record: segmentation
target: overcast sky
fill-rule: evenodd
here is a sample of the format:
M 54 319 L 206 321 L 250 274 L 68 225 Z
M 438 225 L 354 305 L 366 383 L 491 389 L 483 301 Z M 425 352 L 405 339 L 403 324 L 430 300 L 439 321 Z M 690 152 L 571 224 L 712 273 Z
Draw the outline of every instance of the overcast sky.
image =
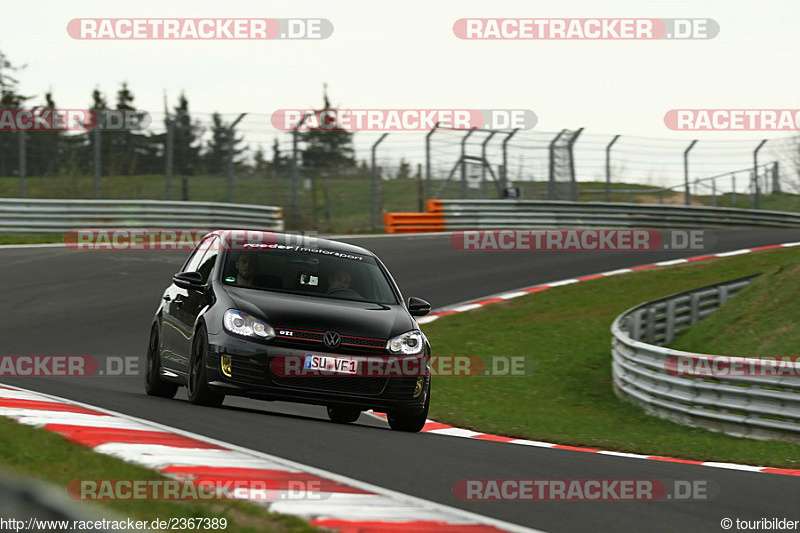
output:
M 548 2 L 407 0 L 399 3 L 368 1 L 186 1 L 140 0 L 115 4 L 105 1 L 60 1 L 16 2 L 0 19 L 0 48 L 15 62 L 29 64 L 21 77 L 23 92 L 41 95 L 51 86 L 60 106 L 85 106 L 94 85 L 111 94 L 127 79 L 143 108 L 160 110 L 164 90 L 172 100 L 185 89 L 195 110 L 234 112 L 245 111 L 269 113 L 273 109 L 319 105 L 322 82 L 328 81 L 333 101 L 347 107 L 531 108 L 538 114 L 540 130 L 585 126 L 589 130 L 621 130 L 627 133 L 668 135 L 662 119 L 666 109 L 684 107 L 800 108 L 800 4 L 797 0 L 645 2 L 638 0 Z M 466 41 L 454 37 L 451 25 L 460 17 L 709 17 L 719 22 L 721 33 L 713 40 L 669 41 Z M 70 38 L 65 28 L 69 19 L 88 17 L 323 17 L 334 23 L 333 37 L 320 41 L 81 41 Z
M 17 2 L 6 7 L 0 20 L 0 48 L 14 63 L 29 65 L 19 76 L 22 92 L 40 96 L 51 87 L 59 107 L 87 107 L 92 89 L 98 85 L 112 101 L 121 81 L 128 81 L 141 108 L 161 113 L 165 91 L 172 105 L 184 89 L 195 112 L 270 113 L 276 109 L 320 106 L 323 81 L 328 83 L 332 103 L 349 108 L 529 108 L 538 115 L 537 130 L 550 131 L 584 126 L 587 132 L 653 136 L 677 139 L 746 139 L 777 135 L 729 131 L 706 134 L 668 131 L 663 122 L 664 113 L 671 108 L 800 108 L 800 4 L 797 0 L 707 1 L 580 0 L 556 2 L 531 1 L 407 0 L 400 2 L 362 1 L 187 1 L 139 0 L 130 2 L 54 1 Z M 711 17 L 719 23 L 721 33 L 713 40 L 661 41 L 464 41 L 453 36 L 452 24 L 461 17 Z M 335 29 L 331 38 L 319 41 L 85 41 L 71 39 L 66 28 L 70 19 L 90 17 L 319 17 L 331 20 Z

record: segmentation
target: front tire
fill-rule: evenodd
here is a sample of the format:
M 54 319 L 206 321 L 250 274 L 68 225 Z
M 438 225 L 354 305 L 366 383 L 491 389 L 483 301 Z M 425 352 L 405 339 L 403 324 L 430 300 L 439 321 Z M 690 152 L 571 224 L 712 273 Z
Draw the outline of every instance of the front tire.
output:
M 353 408 L 332 406 L 327 406 L 327 412 L 328 416 L 333 423 L 345 424 L 354 422 L 359 418 L 361 411 Z
M 225 395 L 211 390 L 208 385 L 208 381 L 206 365 L 208 343 L 205 328 L 201 326 L 197 331 L 194 337 L 192 348 L 192 355 L 190 360 L 189 377 L 187 383 L 189 401 L 193 404 L 214 407 L 220 407 L 224 400 Z
M 417 414 L 387 413 L 387 420 L 392 430 L 415 433 L 420 431 L 424 428 L 429 410 L 431 392 L 429 384 L 427 391 L 427 397 L 423 408 L 421 412 Z
M 179 385 L 162 380 L 160 376 L 161 371 L 159 342 L 157 327 L 153 327 L 150 337 L 147 355 L 145 381 L 145 390 L 147 395 L 152 396 L 166 398 L 172 398 L 176 395 Z

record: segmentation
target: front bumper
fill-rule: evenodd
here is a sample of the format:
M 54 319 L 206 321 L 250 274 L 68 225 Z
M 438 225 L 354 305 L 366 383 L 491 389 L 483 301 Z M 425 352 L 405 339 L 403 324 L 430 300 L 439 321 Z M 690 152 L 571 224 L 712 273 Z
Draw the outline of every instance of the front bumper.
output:
M 212 390 L 229 395 L 242 396 L 256 399 L 286 401 L 328 406 L 333 405 L 391 413 L 416 414 L 423 410 L 430 387 L 430 373 L 426 371 L 424 376 L 357 376 L 325 375 L 309 377 L 296 377 L 280 375 L 274 371 L 273 363 L 278 359 L 287 357 L 302 358 L 308 354 L 347 357 L 392 359 L 388 354 L 364 354 L 354 355 L 307 349 L 302 347 L 279 346 L 242 339 L 222 331 L 215 335 L 209 335 L 208 355 L 206 364 L 209 386 Z M 231 356 L 231 377 L 224 375 L 220 368 L 220 358 L 223 354 Z M 428 354 L 413 357 L 423 369 L 427 369 Z M 418 377 L 425 381 L 420 395 L 413 397 Z

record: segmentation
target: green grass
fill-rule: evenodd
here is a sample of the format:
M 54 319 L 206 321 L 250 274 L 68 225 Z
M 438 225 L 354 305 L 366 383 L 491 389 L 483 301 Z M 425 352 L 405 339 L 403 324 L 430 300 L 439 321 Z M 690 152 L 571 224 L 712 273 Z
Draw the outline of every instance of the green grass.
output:
M 435 377 L 431 417 L 439 421 L 480 431 L 515 437 L 616 450 L 704 460 L 728 461 L 800 468 L 800 446 L 784 442 L 765 442 L 735 438 L 704 430 L 685 427 L 648 415 L 639 407 L 615 396 L 612 390 L 610 344 L 610 325 L 616 316 L 640 303 L 679 292 L 768 270 L 775 266 L 800 261 L 800 249 L 783 249 L 680 266 L 642 271 L 560 287 L 468 312 L 447 316 L 423 327 L 437 353 L 459 355 L 521 355 L 534 359 L 535 371 L 532 375 L 515 377 Z
M 671 347 L 690 352 L 737 356 L 800 356 L 800 329 L 798 325 L 800 312 L 800 261 L 776 266 L 770 269 L 743 289 L 735 298 L 681 335 Z
M 60 243 L 64 242 L 64 235 L 58 234 L 32 235 L 22 234 L 0 234 L 0 245 L 32 244 Z
M 155 471 L 108 456 L 96 453 L 89 448 L 72 443 L 61 436 L 47 431 L 22 425 L 5 418 L 0 418 L 0 464 L 5 469 L 22 477 L 32 477 L 64 488 L 65 495 L 69 481 L 83 479 L 165 479 Z M 150 522 L 156 518 L 163 519 L 187 517 L 202 518 L 227 518 L 226 533 L 271 531 L 284 532 L 309 532 L 318 530 L 297 518 L 267 512 L 264 508 L 244 502 L 226 501 L 200 502 L 149 501 L 93 501 L 117 515 Z

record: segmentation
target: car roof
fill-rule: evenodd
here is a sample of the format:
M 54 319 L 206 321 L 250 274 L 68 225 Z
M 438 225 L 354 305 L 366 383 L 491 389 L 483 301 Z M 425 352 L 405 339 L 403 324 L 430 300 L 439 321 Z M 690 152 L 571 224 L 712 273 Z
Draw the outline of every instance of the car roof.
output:
M 315 247 L 338 252 L 353 253 L 364 255 L 375 256 L 371 251 L 361 247 L 333 240 L 298 234 L 290 234 L 275 232 L 267 230 L 237 229 L 228 229 L 224 230 L 216 230 L 209 233 L 217 235 L 224 239 L 231 241 L 235 239 L 241 242 L 259 242 L 296 245 L 302 245 L 308 247 Z

